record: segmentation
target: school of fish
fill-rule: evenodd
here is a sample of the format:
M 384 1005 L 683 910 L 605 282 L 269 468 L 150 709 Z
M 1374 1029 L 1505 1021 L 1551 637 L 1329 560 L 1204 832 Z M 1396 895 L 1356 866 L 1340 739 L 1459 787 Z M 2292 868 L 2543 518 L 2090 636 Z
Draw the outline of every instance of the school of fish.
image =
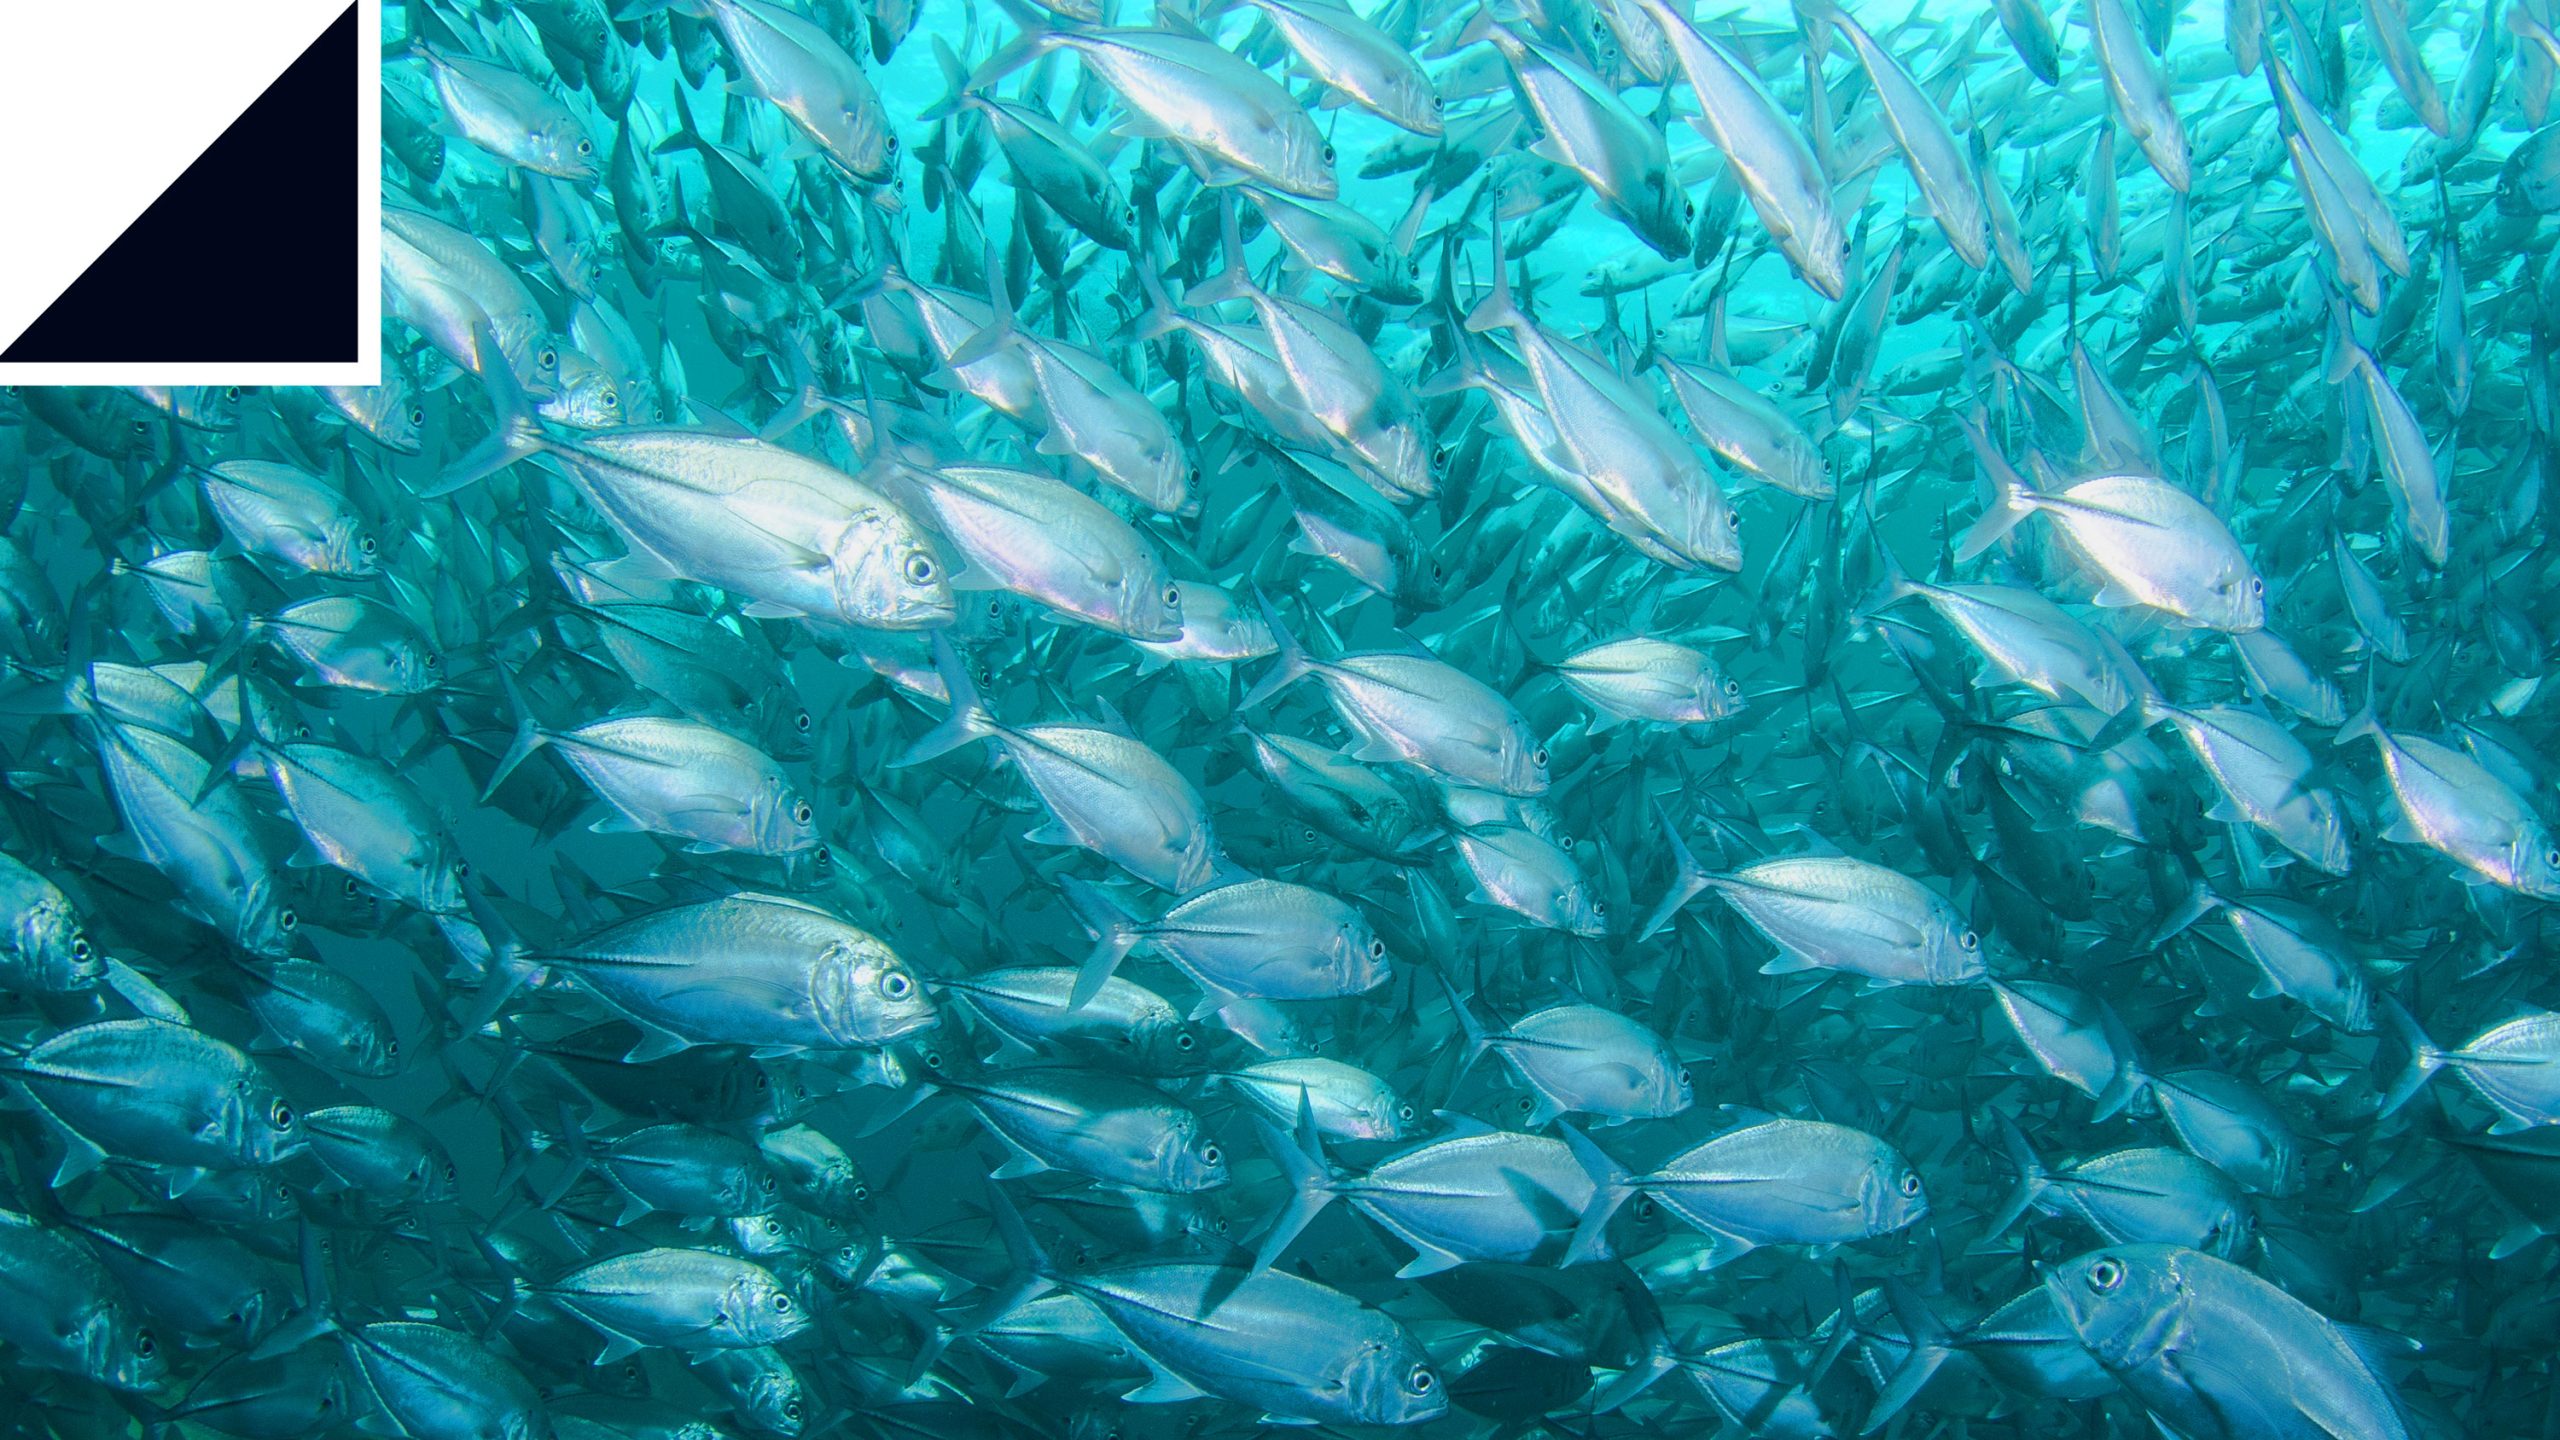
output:
M 876 0 L 399 0 L 383 10 L 382 383 L 352 388 L 13 389 L 0 410 L 0 1435 L 70 1439 L 707 1440 L 829 1436 L 1208 1440 L 1282 1425 L 1446 1435 L 2404 1440 L 2560 1433 L 2560 840 L 2553 831 L 2560 417 L 2560 45 L 2552 0 L 1811 0 L 1739 10 L 1648 0 Z

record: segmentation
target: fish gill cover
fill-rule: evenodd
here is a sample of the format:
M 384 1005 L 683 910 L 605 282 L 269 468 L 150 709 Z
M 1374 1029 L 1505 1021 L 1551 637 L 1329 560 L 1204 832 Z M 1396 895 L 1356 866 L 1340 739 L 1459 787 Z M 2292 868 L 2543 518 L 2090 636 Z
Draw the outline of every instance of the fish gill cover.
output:
M 2544 4 L 2315 0 L 1698 11 L 1682 0 L 1248 0 L 1197 12 L 1050 0 L 418 1 L 384 12 L 383 383 L 367 388 L 13 390 L 0 399 L 0 756 L 0 1426 L 12 1435 L 459 1440 L 1241 1435 L 1278 1423 L 1462 1437 L 1861 1434 L 2339 1440 L 2546 1434 L 2553 1409 L 2560 1117 L 2550 573 L 2560 142 Z

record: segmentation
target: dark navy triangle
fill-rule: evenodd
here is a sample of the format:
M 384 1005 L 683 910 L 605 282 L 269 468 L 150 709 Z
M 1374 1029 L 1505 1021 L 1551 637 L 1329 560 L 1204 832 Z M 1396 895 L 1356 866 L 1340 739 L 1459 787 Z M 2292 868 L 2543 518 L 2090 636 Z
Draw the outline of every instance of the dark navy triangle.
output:
M 357 24 L 352 5 L 0 355 L 0 362 L 353 363 L 359 358 Z

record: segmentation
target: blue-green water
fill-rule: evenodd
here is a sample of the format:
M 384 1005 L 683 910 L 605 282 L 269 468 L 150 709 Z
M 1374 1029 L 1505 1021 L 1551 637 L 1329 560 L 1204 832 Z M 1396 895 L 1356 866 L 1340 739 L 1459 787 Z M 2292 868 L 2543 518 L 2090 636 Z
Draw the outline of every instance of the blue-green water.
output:
M 2553 40 L 2536 5 L 2214 3 L 1791 8 L 1253 0 L 1209 14 L 1026 4 L 545 0 L 385 11 L 383 384 L 363 389 L 20 390 L 0 398 L 1 756 L 0 1422 L 11 1434 L 566 1440 L 852 1435 L 1192 1436 L 1291 1425 L 1445 1435 L 2500 1436 L 2548 1432 L 2559 1043 L 2551 1017 L 2547 521 Z

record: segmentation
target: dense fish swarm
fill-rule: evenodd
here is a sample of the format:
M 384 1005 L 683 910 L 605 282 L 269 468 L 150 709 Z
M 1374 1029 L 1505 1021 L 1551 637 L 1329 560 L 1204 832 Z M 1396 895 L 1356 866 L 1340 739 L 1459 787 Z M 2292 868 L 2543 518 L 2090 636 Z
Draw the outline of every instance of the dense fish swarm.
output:
M 2550 1435 L 2560 1407 L 2560 1077 L 2550 647 L 2560 144 L 2549 0 L 2088 0 L 1698 14 L 1687 0 L 1268 0 L 1106 15 L 1095 1 L 410 0 L 385 16 L 384 384 L 370 389 L 15 391 L 1 398 L 0 1434 L 423 1440 L 1227 1436 L 1285 1423 L 1479 1437 L 1918 1435 L 2323 1440 Z

